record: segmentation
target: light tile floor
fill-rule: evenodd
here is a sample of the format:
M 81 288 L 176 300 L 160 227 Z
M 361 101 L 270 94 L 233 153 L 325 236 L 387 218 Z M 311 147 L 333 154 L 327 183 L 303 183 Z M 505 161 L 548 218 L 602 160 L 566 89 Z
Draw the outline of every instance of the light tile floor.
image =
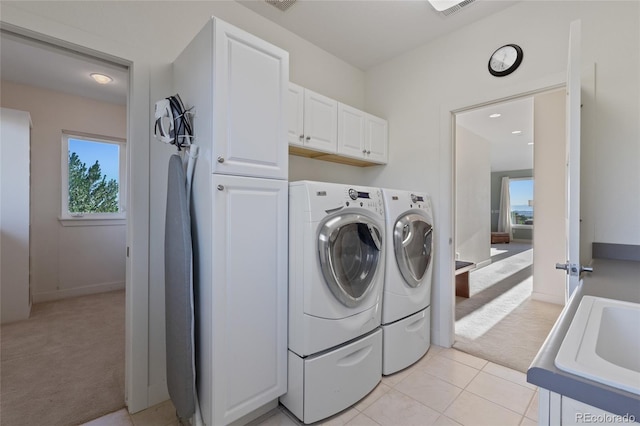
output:
M 432 345 L 427 354 L 414 365 L 393 375 L 384 377 L 375 389 L 355 405 L 317 424 L 329 426 L 360 426 L 377 425 L 406 426 L 452 425 L 475 426 L 533 426 L 537 424 L 538 414 L 538 393 L 536 387 L 526 382 L 525 374 L 487 361 L 454 349 L 447 349 Z M 173 405 L 168 401 L 131 416 L 124 409 L 86 424 L 83 426 L 178 426 Z M 280 406 L 253 422 L 250 426 L 296 426 L 302 424 L 286 408 Z

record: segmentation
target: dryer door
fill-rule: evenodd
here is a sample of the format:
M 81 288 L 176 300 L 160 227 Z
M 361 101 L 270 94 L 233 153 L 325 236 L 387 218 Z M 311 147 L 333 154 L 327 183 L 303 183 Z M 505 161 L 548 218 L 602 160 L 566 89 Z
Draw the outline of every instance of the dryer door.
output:
M 349 307 L 357 307 L 373 288 L 375 275 L 381 263 L 382 235 L 380 228 L 374 220 L 362 214 L 354 213 L 341 213 L 326 220 L 320 227 L 318 238 L 319 261 L 325 281 L 333 294 L 340 302 Z
M 410 213 L 399 218 L 394 226 L 393 237 L 394 250 L 397 264 L 404 279 L 409 286 L 414 288 L 420 286 L 431 262 L 433 247 L 432 225 L 426 222 L 426 219 L 420 215 Z

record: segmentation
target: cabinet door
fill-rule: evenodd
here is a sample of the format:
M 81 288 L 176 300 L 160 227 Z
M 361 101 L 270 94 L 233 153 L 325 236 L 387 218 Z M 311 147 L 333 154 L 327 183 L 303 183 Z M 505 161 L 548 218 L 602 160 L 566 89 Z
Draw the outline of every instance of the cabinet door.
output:
M 337 101 L 309 90 L 305 88 L 304 93 L 304 147 L 307 148 L 329 153 L 336 153 L 337 147 Z
M 365 140 L 365 113 L 350 106 L 338 103 L 338 143 L 337 154 L 362 159 L 366 157 Z
M 212 268 L 212 324 L 203 325 L 213 329 L 213 414 L 212 425 L 228 424 L 286 393 L 287 373 L 287 353 L 288 185 L 286 181 L 222 175 L 213 175 Z
M 386 120 L 374 116 L 370 114 L 366 114 L 365 119 L 365 137 L 366 159 L 372 162 L 386 164 L 388 159 L 388 124 Z
M 303 146 L 304 134 L 304 88 L 293 83 L 289 83 L 287 110 L 288 124 L 288 145 Z
M 288 56 L 287 52 L 227 23 L 216 19 L 214 23 L 214 86 L 213 90 L 214 108 L 214 156 L 213 160 L 214 173 L 286 179 L 288 175 L 287 117 L 286 117 L 289 81 L 288 74 Z

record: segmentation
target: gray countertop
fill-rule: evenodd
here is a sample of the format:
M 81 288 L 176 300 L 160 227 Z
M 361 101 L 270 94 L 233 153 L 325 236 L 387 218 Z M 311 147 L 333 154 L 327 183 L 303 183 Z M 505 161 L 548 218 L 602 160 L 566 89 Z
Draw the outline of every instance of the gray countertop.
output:
M 562 371 L 555 366 L 554 361 L 563 340 L 583 296 L 588 295 L 640 303 L 640 262 L 632 261 L 601 259 L 594 259 L 593 266 L 594 272 L 586 274 L 582 284 L 576 290 L 565 307 L 527 372 L 527 381 L 540 387 L 616 414 L 623 415 L 629 414 L 640 420 L 640 396 Z

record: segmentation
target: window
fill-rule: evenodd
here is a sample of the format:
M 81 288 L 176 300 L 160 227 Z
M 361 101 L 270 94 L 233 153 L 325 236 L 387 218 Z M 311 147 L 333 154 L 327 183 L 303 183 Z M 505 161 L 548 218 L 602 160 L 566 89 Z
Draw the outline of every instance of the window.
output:
M 533 178 L 511 178 L 509 184 L 510 208 L 511 224 L 516 227 L 521 226 L 525 227 L 532 226 L 534 222 L 533 193 L 533 189 L 534 183 Z
M 64 133 L 62 139 L 62 186 L 61 219 L 75 220 L 80 219 L 125 219 L 124 207 L 126 182 L 125 183 L 126 148 L 125 141 L 120 139 L 90 136 L 82 134 Z

